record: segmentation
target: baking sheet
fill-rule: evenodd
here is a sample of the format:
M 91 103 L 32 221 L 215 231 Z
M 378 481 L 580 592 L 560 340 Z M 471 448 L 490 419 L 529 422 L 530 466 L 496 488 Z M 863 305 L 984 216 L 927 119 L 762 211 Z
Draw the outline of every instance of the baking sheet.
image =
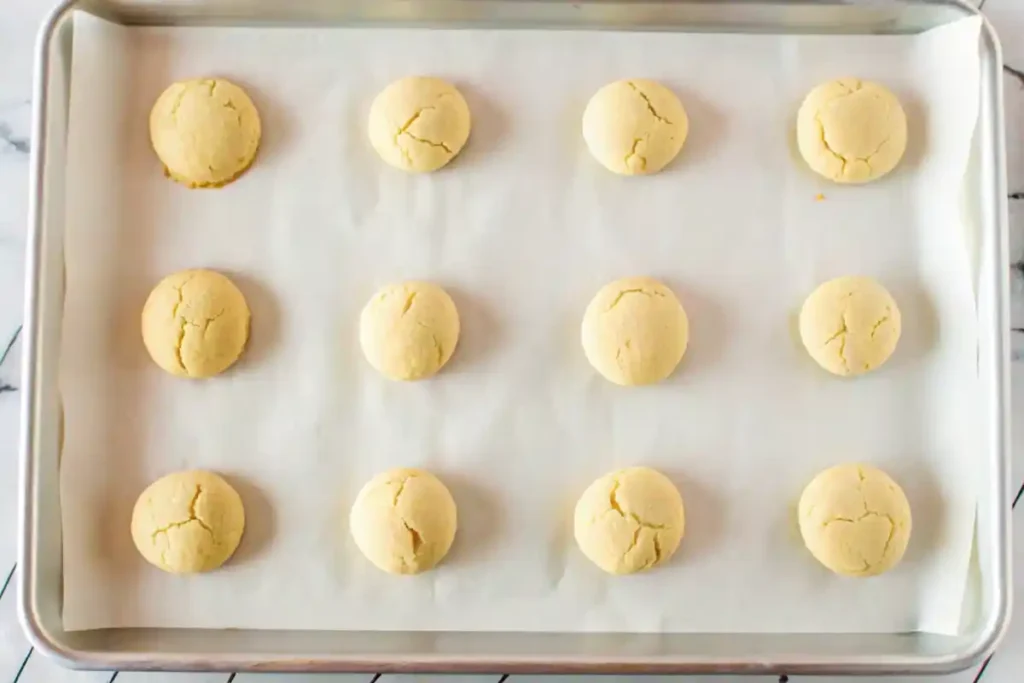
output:
M 964 20 L 918 36 L 780 36 L 596 32 L 121 28 L 80 13 L 75 19 L 65 252 L 67 289 L 60 377 L 65 416 L 62 486 L 65 627 L 72 630 L 113 627 L 690 632 L 956 632 L 972 540 L 978 427 L 977 328 L 970 261 L 959 203 L 977 110 L 979 18 Z M 905 562 L 884 577 L 853 581 L 829 575 L 802 549 L 793 514 L 802 486 L 821 468 L 855 459 L 888 469 L 906 489 L 914 514 L 914 533 Z M 218 191 L 189 191 L 165 179 L 147 141 L 148 108 L 168 82 L 198 75 L 227 76 L 249 89 L 264 119 L 264 141 L 257 163 L 241 180 Z M 823 80 L 850 75 L 881 80 L 907 105 L 911 140 L 902 166 L 882 183 L 842 188 L 815 178 L 798 160 L 791 135 L 796 110 L 806 90 Z M 687 533 L 679 553 L 663 568 L 633 577 L 605 577 L 581 556 L 571 539 L 571 506 L 588 482 L 611 468 L 641 463 L 662 469 L 678 483 L 687 505 Z M 183 579 L 145 566 L 132 547 L 127 528 L 134 499 L 149 480 L 188 466 L 222 471 L 237 485 L 246 503 L 248 530 L 235 559 L 222 571 Z M 241 364 L 214 381 L 185 381 L 165 375 L 147 359 L 138 330 L 139 313 L 150 288 L 166 273 L 206 266 L 232 274 L 253 308 L 252 340 Z M 612 386 L 590 370 L 577 341 L 582 312 L 593 293 L 608 280 L 635 273 L 660 277 L 677 291 L 691 319 L 691 346 L 679 370 L 664 384 L 635 390 Z M 346 532 L 346 511 L 362 483 L 377 471 L 398 465 L 432 468 L 448 483 L 459 505 L 460 529 L 452 553 L 439 570 L 416 577 L 386 577 L 361 558 Z M 805 295 L 823 279 L 854 272 L 876 276 L 892 291 L 903 312 L 904 337 L 885 369 L 852 382 L 829 377 L 806 357 L 795 333 L 795 316 Z M 395 279 L 435 280 L 452 292 L 464 324 L 458 351 L 444 372 L 431 381 L 396 385 L 374 374 L 356 344 L 358 311 L 377 287 Z M 639 76 L 660 79 L 680 94 L 692 123 L 682 155 L 661 175 L 630 179 L 613 176 L 591 160 L 580 137 L 579 120 L 588 96 L 610 79 Z M 369 101 L 389 81 L 412 72 L 448 77 L 463 90 L 475 118 L 470 144 L 448 170 L 425 176 L 409 176 L 380 163 L 365 138 Z

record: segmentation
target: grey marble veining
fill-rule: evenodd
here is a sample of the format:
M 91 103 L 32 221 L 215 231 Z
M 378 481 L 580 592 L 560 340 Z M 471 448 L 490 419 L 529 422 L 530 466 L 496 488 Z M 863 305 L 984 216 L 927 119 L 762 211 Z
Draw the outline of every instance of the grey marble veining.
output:
M 30 150 L 30 142 L 28 136 L 16 135 L 10 124 L 4 122 L 0 124 L 0 142 L 3 142 L 5 146 L 3 153 L 28 154 Z

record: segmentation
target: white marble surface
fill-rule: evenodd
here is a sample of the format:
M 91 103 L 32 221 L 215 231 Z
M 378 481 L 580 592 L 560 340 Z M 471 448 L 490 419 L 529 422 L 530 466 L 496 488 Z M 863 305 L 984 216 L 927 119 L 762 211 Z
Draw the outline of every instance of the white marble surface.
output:
M 3 0 L 0 4 L 0 587 L 0 681 L 21 681 L 25 683 L 105 683 L 115 678 L 126 683 L 241 683 L 298 683 L 308 683 L 309 676 L 190 674 L 160 674 L 65 671 L 42 656 L 34 656 L 17 623 L 14 595 L 17 580 L 15 527 L 17 492 L 16 450 L 23 279 L 23 254 L 26 230 L 32 53 L 35 30 L 54 0 Z M 1011 268 L 1013 291 L 1012 320 L 1015 355 L 1013 390 L 1015 405 L 1024 405 L 1024 0 L 981 0 L 982 9 L 994 23 L 1002 41 L 1007 65 L 1005 73 L 1011 229 Z M 1017 616 L 1004 643 L 986 667 L 946 677 L 897 679 L 917 683 L 966 683 L 983 679 L 988 683 L 1016 683 L 1024 679 L 1024 590 L 1019 590 L 1014 606 Z M 379 683 L 429 682 L 453 679 L 467 683 L 497 683 L 504 677 L 499 673 L 488 676 L 443 677 L 437 676 L 380 676 Z M 1015 482 L 1024 482 L 1024 417 L 1014 424 Z M 1015 526 L 1014 555 L 1018 585 L 1024 585 L 1024 521 Z M 374 679 L 372 675 L 315 677 L 346 683 L 367 683 Z M 541 680 L 553 683 L 587 680 L 583 677 L 554 678 L 514 676 L 509 681 Z M 658 676 L 649 678 L 617 677 L 616 681 L 659 681 L 684 679 Z M 792 680 L 821 683 L 829 679 L 811 677 Z M 758 676 L 750 680 L 768 683 L 776 677 Z M 1024 502 L 1016 516 L 1024 520 Z

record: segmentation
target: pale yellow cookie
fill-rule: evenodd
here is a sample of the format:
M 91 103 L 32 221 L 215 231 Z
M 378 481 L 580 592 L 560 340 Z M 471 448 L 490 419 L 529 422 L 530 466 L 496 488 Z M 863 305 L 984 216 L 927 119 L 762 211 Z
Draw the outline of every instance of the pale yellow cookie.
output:
M 243 504 L 239 495 L 222 477 L 208 471 L 184 471 L 169 474 L 157 480 L 142 492 L 134 507 L 131 523 L 131 532 L 134 543 L 143 558 L 160 569 L 177 574 L 203 572 L 217 569 L 233 555 L 243 535 L 245 520 Z
M 844 464 L 822 471 L 807 486 L 800 497 L 798 514 L 800 530 L 807 548 L 821 564 L 836 573 L 849 576 L 871 576 L 883 573 L 899 563 L 908 545 L 912 528 L 910 507 L 904 492 L 886 473 L 874 467 L 861 464 Z
M 851 376 L 864 373 L 883 365 L 895 350 L 901 333 L 901 317 L 896 302 L 884 287 L 870 277 L 846 276 L 824 282 L 808 296 L 800 312 L 799 323 L 801 339 L 810 356 L 823 368 L 836 375 Z
M 221 373 L 238 360 L 248 340 L 250 312 L 242 293 L 226 276 L 213 271 L 197 269 L 172 274 L 159 282 L 147 299 L 141 317 L 143 342 L 153 361 L 167 372 L 181 377 L 206 378 Z
M 678 548 L 684 532 L 684 510 L 682 497 L 672 482 L 658 471 L 645 467 L 632 467 L 609 473 L 596 480 L 584 491 L 575 508 L 574 523 L 575 538 L 582 552 L 601 569 L 612 574 L 628 574 L 651 568 L 668 560 Z
M 669 288 L 652 278 L 636 277 L 618 280 L 606 285 L 596 294 L 585 311 L 581 332 L 582 347 L 590 364 L 609 381 L 621 385 L 638 385 L 656 383 L 668 377 L 682 359 L 688 344 L 688 319 L 680 302 Z
M 806 97 L 799 110 L 797 120 L 797 136 L 800 153 L 812 170 L 838 183 L 864 183 L 878 178 L 892 171 L 903 156 L 907 142 L 907 119 L 900 102 L 892 92 L 880 84 L 850 78 L 828 82 L 814 88 Z
M 592 156 L 609 170 L 621 175 L 635 175 L 656 173 L 674 159 L 682 148 L 688 133 L 688 118 L 684 108 L 674 93 L 656 81 L 641 79 L 615 81 L 602 87 L 593 95 L 584 112 L 582 122 L 583 136 Z
M 456 504 L 449 491 L 441 481 L 431 473 L 416 469 L 394 469 L 376 475 L 360 490 L 352 507 L 350 517 L 350 531 L 357 546 L 366 558 L 379 568 L 393 574 L 414 574 L 431 569 L 443 559 L 451 547 L 457 528 Z
M 150 133 L 152 145 L 168 176 L 191 188 L 223 186 L 240 176 L 253 163 L 259 147 L 261 136 L 261 122 L 254 104 L 242 88 L 226 80 L 208 78 L 183 81 L 172 84 L 158 98 L 150 114 Z
M 456 347 L 460 332 L 459 316 L 454 303 L 444 289 L 431 283 L 410 281 L 386 286 L 377 292 L 362 310 L 359 330 L 361 347 L 368 362 L 383 375 L 393 380 L 417 380 L 433 376 L 449 361 Z
M 371 144 L 385 162 L 400 169 L 413 172 L 427 172 L 436 170 L 448 164 L 462 149 L 469 137 L 471 125 L 470 110 L 461 93 L 452 84 L 437 78 L 416 76 L 403 78 L 390 84 L 376 98 L 370 107 L 368 132 Z

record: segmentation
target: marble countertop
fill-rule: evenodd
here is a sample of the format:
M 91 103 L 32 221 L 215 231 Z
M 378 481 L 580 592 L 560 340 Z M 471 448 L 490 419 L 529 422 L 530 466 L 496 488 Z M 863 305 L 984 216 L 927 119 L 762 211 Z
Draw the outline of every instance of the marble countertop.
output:
M 17 624 L 15 597 L 17 577 L 16 546 L 18 395 L 25 241 L 27 220 L 32 63 L 33 43 L 38 25 L 55 0 L 4 0 L 0 14 L 0 583 L 0 681 L 91 683 L 129 683 L 237 683 L 260 675 L 188 674 L 161 674 L 65 671 L 42 656 L 35 656 Z M 1024 0 L 980 0 L 979 5 L 995 26 L 1002 40 L 1006 65 L 1004 73 L 1009 171 L 1011 278 L 1013 294 L 1011 317 L 1014 362 L 1012 372 L 1014 405 L 1024 405 Z M 947 677 L 902 678 L 898 681 L 969 683 L 983 679 L 988 683 L 1015 683 L 1024 679 L 1024 591 L 1018 589 L 1014 611 L 1017 616 L 1000 650 L 982 667 Z M 467 683 L 498 683 L 507 677 L 497 674 L 485 676 L 379 676 L 379 683 L 402 683 L 454 679 Z M 1014 423 L 1014 482 L 1024 491 L 1024 417 Z M 1014 557 L 1018 587 L 1024 583 L 1024 502 L 1016 515 Z M 367 683 L 378 678 L 371 675 L 339 675 L 316 677 L 347 683 Z M 262 675 L 265 683 L 306 683 L 302 675 L 276 676 Z M 513 676 L 509 683 L 547 679 L 543 677 Z M 676 677 L 619 677 L 615 680 L 656 680 Z M 775 682 L 776 677 L 760 676 L 750 679 L 762 683 Z M 822 683 L 830 679 L 809 677 L 798 680 Z M 550 679 L 554 683 L 573 678 Z

